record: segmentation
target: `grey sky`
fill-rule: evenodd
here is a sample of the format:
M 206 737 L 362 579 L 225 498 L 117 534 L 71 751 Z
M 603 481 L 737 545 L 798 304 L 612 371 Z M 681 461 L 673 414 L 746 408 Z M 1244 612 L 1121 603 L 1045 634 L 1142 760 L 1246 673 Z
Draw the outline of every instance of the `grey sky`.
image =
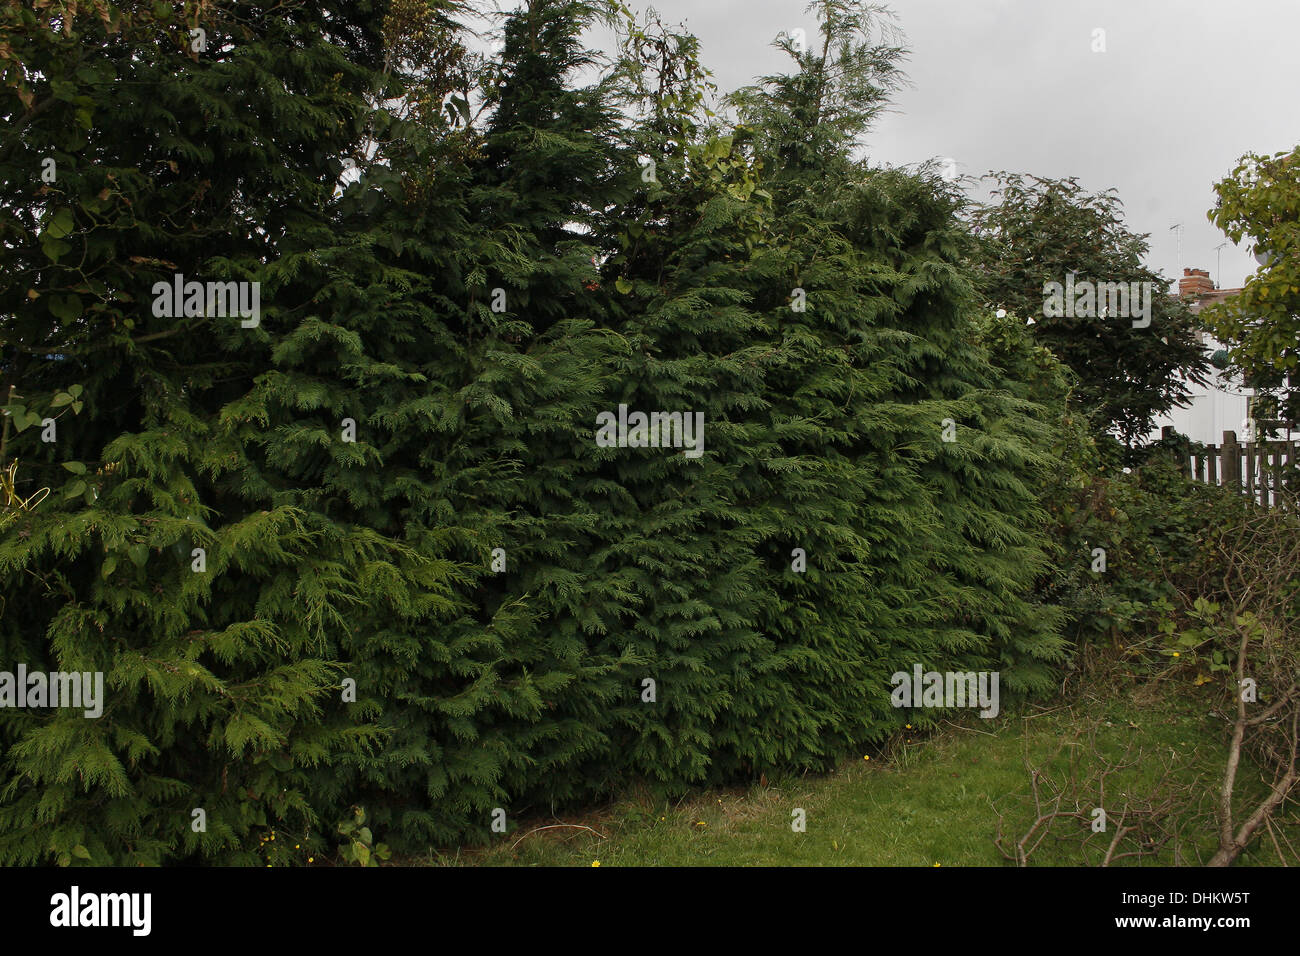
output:
M 1148 263 L 1173 280 L 1184 266 L 1205 268 L 1222 287 L 1239 287 L 1256 265 L 1247 248 L 1223 247 L 1221 279 L 1216 270 L 1216 246 L 1226 239 L 1205 217 L 1214 202 L 1213 183 L 1228 173 L 1241 153 L 1289 150 L 1300 141 L 1295 102 L 1300 89 L 1300 3 L 1295 0 L 891 0 L 912 55 L 904 68 L 912 85 L 896 95 L 896 112 L 883 117 L 865 139 L 866 152 L 875 162 L 900 165 L 942 156 L 956 160 L 959 173 L 977 175 L 1000 169 L 1052 177 L 1076 176 L 1092 192 L 1115 186 L 1133 232 L 1151 233 Z M 667 23 L 684 22 L 701 41 L 703 59 L 723 92 L 751 82 L 755 76 L 784 70 L 787 58 L 768 44 L 779 31 L 803 27 L 811 38 L 816 22 L 800 0 L 628 0 L 638 12 L 653 4 Z M 1105 29 L 1105 53 L 1092 53 L 1095 28 Z M 1181 264 L 1172 224 L 1183 222 Z

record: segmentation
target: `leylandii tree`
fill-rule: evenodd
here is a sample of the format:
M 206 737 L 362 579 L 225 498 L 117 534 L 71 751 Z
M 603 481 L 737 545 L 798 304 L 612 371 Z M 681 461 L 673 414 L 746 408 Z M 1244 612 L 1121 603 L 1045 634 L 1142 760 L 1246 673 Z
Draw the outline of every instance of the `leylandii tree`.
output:
M 761 357 L 768 339 L 761 319 L 748 308 L 742 273 L 763 233 L 768 196 L 758 189 L 758 172 L 743 154 L 743 134 L 709 122 L 706 97 L 710 86 L 693 39 L 651 18 L 641 25 L 627 18 L 620 89 L 633 122 L 628 132 L 631 191 L 610 215 L 601 288 L 614 290 L 608 321 L 629 344 L 614 400 L 632 414 L 668 416 L 676 429 L 652 431 L 649 448 L 629 434 L 626 448 L 610 449 L 608 470 L 627 494 L 610 509 L 619 543 L 610 559 L 627 570 L 641 603 L 636 618 L 607 641 L 610 651 L 629 645 L 648 659 L 620 737 L 630 772 L 676 789 L 687 783 L 773 767 L 792 750 L 780 741 L 782 712 L 761 706 L 799 693 L 793 680 L 770 692 L 784 664 L 757 625 L 759 609 L 774 598 L 763 567 L 753 552 L 755 515 L 744 482 L 768 451 L 763 426 Z
M 774 236 L 754 262 L 754 300 L 778 333 L 766 391 L 788 481 L 774 485 L 770 503 L 782 533 L 768 544 L 774 565 L 778 539 L 807 550 L 809 572 L 779 577 L 784 612 L 766 625 L 798 659 L 824 738 L 837 749 L 902 719 L 889 711 L 889 676 L 897 670 L 1001 670 L 1004 687 L 1019 690 L 1047 687 L 1050 664 L 1062 656 L 1055 611 L 1034 607 L 1025 596 L 1044 563 L 1043 517 L 1036 499 L 1035 474 L 1047 461 L 1048 440 L 1041 409 L 1008 391 L 1004 375 L 973 341 L 976 300 L 960 261 L 964 249 L 958 199 L 936 182 L 853 161 L 853 103 L 867 119 L 881 107 L 882 92 L 896 82 L 900 51 L 878 40 L 869 8 L 857 3 L 817 3 L 821 37 L 813 55 L 791 48 L 798 73 L 769 79 L 736 97 L 744 123 L 763 129 L 758 155 L 776 201 L 772 216 Z M 813 120 L 791 130 L 785 118 L 794 111 Z M 816 123 L 827 103 L 827 129 Z
M 501 58 L 464 79 L 483 93 L 484 126 L 438 120 L 436 114 L 414 115 L 384 147 L 386 159 L 404 174 L 357 224 L 377 268 L 357 290 L 370 304 L 340 309 L 333 320 L 359 332 L 355 344 L 380 360 L 389 382 L 380 394 L 359 378 L 347 392 L 362 405 L 383 464 L 365 477 L 384 502 L 379 516 L 422 554 L 446 552 L 467 569 L 446 612 L 397 621 L 389 608 L 376 612 L 372 631 L 355 636 L 351 649 L 388 740 L 383 750 L 346 765 L 330 790 L 364 800 L 410 849 L 469 836 L 491 837 L 498 807 L 510 827 L 522 812 L 605 788 L 618 762 L 607 733 L 633 676 L 616 672 L 631 659 L 588 646 L 635 614 L 625 582 L 602 565 L 615 528 L 602 517 L 621 490 L 602 476 L 593 425 L 617 370 L 611 356 L 626 349 L 618 338 L 595 328 L 605 309 L 596 274 L 593 223 L 616 185 L 614 117 L 601 84 L 574 89 L 575 75 L 587 62 L 578 35 L 598 10 L 584 3 L 534 2 L 506 18 Z M 385 166 L 371 165 L 344 199 L 366 205 L 365 193 L 391 177 Z M 306 353 L 294 359 L 294 379 L 315 375 L 320 364 Z M 417 92 L 434 104 L 457 85 Z M 288 378 L 281 389 L 285 397 L 302 392 Z M 340 491 L 356 480 L 339 471 Z
M 645 117 L 633 141 L 643 160 L 642 187 L 617 211 L 602 287 L 618 290 L 610 318 L 633 347 L 621 394 L 629 408 L 700 414 L 705 438 L 698 458 L 662 449 L 630 448 L 618 456 L 618 482 L 632 496 L 623 549 L 655 574 L 637 585 L 650 596 L 628 637 L 649 660 L 657 696 L 635 716 L 628 771 L 672 784 L 782 766 L 823 767 L 908 718 L 890 705 L 891 675 L 919 663 L 927 669 L 1001 670 L 1014 691 L 1048 686 L 1050 664 L 1062 656 L 1055 609 L 1035 607 L 1026 595 L 1045 560 L 1033 473 L 1047 461 L 1042 409 L 1007 392 L 1005 375 L 971 339 L 976 301 L 959 264 L 962 233 L 953 199 L 934 182 L 875 172 L 852 160 L 853 132 L 881 105 L 880 90 L 893 80 L 890 53 L 871 39 L 864 7 L 833 3 L 822 10 L 828 55 L 796 58 L 800 72 L 740 93 L 743 126 L 712 128 L 699 104 L 704 80 L 688 43 L 668 32 L 631 30 L 631 44 L 647 61 L 627 67 Z M 830 104 L 827 127 L 817 126 L 817 101 Z M 790 127 L 791 112 L 810 118 L 811 126 Z
M 379 561 L 418 563 L 426 586 L 434 573 L 377 530 L 349 524 L 247 472 L 248 444 L 233 440 L 221 410 L 271 368 L 272 343 L 310 299 L 291 284 L 284 259 L 330 216 L 331 162 L 358 143 L 368 118 L 379 42 L 360 6 L 247 4 L 46 4 L 5 9 L 5 135 L 0 162 L 4 270 L 0 270 L 0 378 L 8 399 L 3 456 L 14 481 L 0 535 L 0 641 L 5 669 L 101 672 L 106 682 L 102 716 L 90 720 L 67 708 L 0 710 L 4 757 L 0 804 L 0 857 L 9 862 L 153 863 L 187 854 L 252 863 L 258 834 L 278 824 L 317 828 L 309 769 L 341 750 L 361 747 L 372 734 L 327 717 L 322 702 L 340 694 L 329 648 L 358 621 L 354 612 L 400 585 L 369 570 Z

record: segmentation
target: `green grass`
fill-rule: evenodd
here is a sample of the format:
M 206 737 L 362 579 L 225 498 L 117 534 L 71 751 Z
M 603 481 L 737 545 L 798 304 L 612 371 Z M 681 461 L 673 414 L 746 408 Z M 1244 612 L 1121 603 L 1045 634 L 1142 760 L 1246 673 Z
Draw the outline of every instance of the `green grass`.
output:
M 1076 704 L 986 720 L 972 718 L 927 737 L 899 738 L 883 751 L 855 760 L 834 773 L 768 781 L 764 787 L 703 791 L 675 805 L 657 802 L 645 793 L 631 793 L 606 805 L 562 816 L 521 820 L 490 849 L 441 851 L 417 862 L 429 865 L 615 866 L 804 866 L 837 865 L 898 866 L 1012 866 L 993 845 L 999 816 L 992 801 L 1004 812 L 1007 831 L 1024 832 L 1033 817 L 1026 757 L 1041 770 L 1061 777 L 1074 753 L 1083 779 L 1101 769 L 1103 759 L 1137 758 L 1135 766 L 1107 777 L 1108 834 L 1097 834 L 1086 849 L 1081 841 L 1091 833 L 1087 821 L 1063 820 L 1032 856 L 1031 865 L 1097 865 L 1125 801 L 1150 794 L 1168 763 L 1183 799 L 1208 811 L 1222 769 L 1227 724 L 1195 689 L 1172 681 L 1105 696 L 1085 695 Z M 1204 819 L 1187 826 L 1179 843 L 1181 863 L 1194 864 L 1214 849 L 1210 824 Z M 1277 862 L 1271 843 L 1253 848 L 1238 864 Z M 1175 862 L 1172 842 L 1158 855 L 1116 864 L 1169 865 Z M 1257 773 L 1245 772 L 1239 786 L 1244 798 L 1263 789 Z M 792 832 L 793 809 L 806 810 L 806 833 Z M 1069 741 L 1095 726 L 1094 744 Z M 1078 804 L 1086 814 L 1096 803 L 1090 796 Z

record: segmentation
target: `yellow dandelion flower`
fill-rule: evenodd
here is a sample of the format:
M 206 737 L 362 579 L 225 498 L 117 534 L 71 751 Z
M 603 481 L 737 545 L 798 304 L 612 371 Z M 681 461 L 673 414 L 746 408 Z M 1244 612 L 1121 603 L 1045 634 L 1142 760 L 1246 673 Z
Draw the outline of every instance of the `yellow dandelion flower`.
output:
M 1180 656 L 1179 652 L 1173 652 L 1173 657 L 1178 657 Z
M 597 860 L 592 862 L 591 866 L 594 867 L 599 867 L 601 862 Z
M 306 862 L 310 863 L 314 862 L 314 856 L 309 856 L 308 861 Z
M 864 761 L 869 761 L 870 759 L 869 755 L 864 755 Z

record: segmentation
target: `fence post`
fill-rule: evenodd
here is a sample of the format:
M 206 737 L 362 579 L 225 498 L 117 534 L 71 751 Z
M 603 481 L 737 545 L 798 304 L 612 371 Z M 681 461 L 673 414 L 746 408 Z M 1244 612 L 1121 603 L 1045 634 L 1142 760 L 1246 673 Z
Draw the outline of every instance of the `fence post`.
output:
M 1190 455 L 1184 456 L 1177 448 L 1172 451 L 1175 460 L 1181 467 L 1185 476 L 1190 473 L 1194 480 L 1196 476 L 1192 460 Z M 1161 441 L 1167 442 L 1176 435 L 1174 426 L 1166 425 L 1161 428 Z
M 1225 486 L 1229 486 L 1235 491 L 1240 491 L 1240 452 L 1235 431 L 1224 431 L 1222 435 L 1221 460 L 1221 467 L 1222 481 Z
M 1257 442 L 1248 442 L 1244 445 L 1245 457 L 1245 485 L 1246 493 L 1254 500 L 1258 500 L 1256 484 L 1256 460 L 1258 455 Z
M 1260 461 L 1259 466 L 1261 494 L 1261 503 L 1263 507 L 1268 508 L 1275 505 L 1275 494 L 1273 490 L 1275 478 L 1272 459 L 1273 455 L 1268 443 L 1260 440 L 1259 444 L 1260 452 Z

